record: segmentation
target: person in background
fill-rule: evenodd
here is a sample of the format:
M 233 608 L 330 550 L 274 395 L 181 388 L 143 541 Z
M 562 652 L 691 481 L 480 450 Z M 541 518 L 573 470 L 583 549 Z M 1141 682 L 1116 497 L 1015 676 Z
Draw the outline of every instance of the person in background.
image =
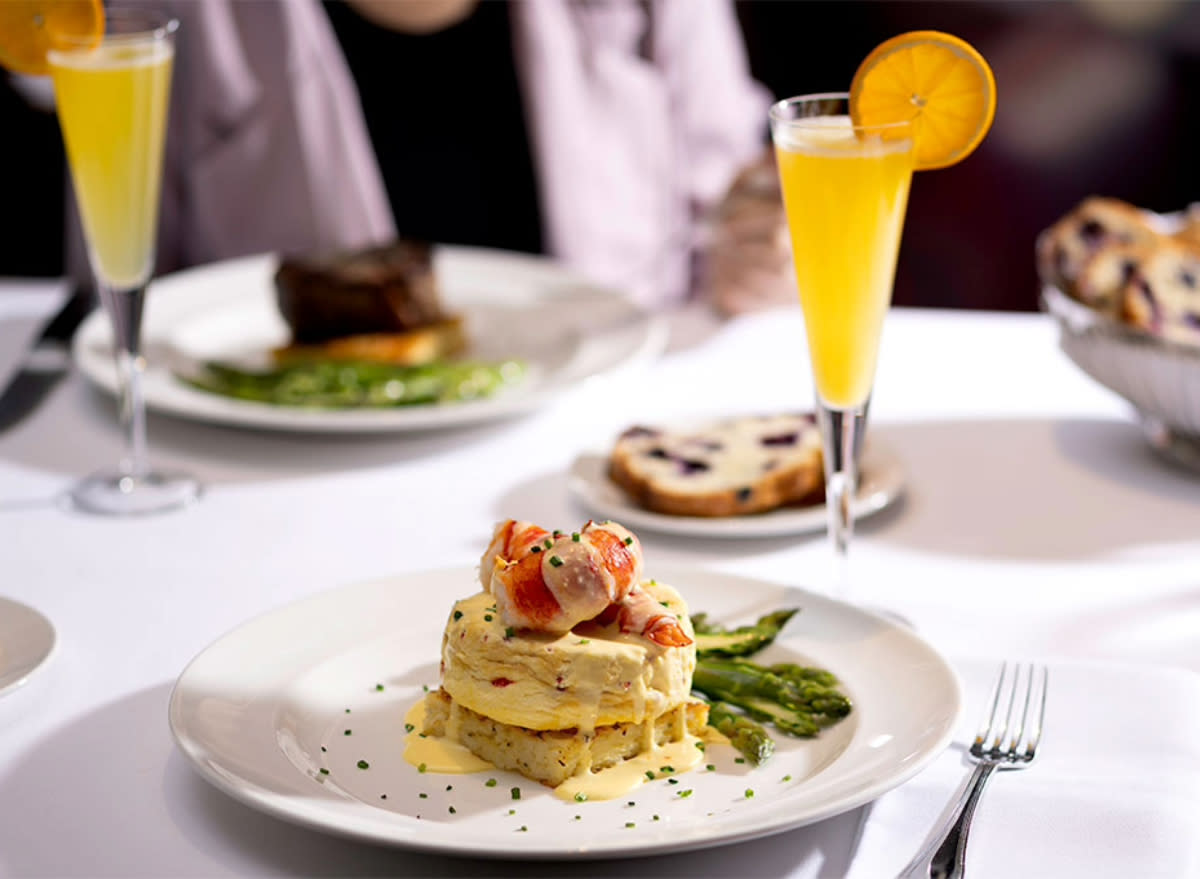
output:
M 257 252 L 311 253 L 369 246 L 402 235 L 431 241 L 546 253 L 595 281 L 620 286 L 648 307 L 667 307 L 703 291 L 716 300 L 715 284 L 743 285 L 762 268 L 739 261 L 734 251 L 774 222 L 732 224 L 744 231 L 721 234 L 720 203 L 737 204 L 742 170 L 762 164 L 770 95 L 751 78 L 733 5 L 725 0 L 347 0 L 207 1 L 167 3 L 180 19 L 157 265 L 160 272 Z M 82 264 L 76 240 L 71 264 Z

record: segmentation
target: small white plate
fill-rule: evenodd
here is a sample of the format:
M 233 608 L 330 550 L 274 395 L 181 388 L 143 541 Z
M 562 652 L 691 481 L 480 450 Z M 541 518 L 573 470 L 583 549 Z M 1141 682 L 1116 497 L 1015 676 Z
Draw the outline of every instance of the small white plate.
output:
M 490 361 L 520 357 L 529 367 L 522 382 L 490 398 L 460 403 L 377 409 L 305 409 L 234 399 L 196 389 L 178 379 L 175 373 L 205 360 L 262 361 L 270 350 L 287 342 L 289 333 L 276 305 L 273 278 L 279 257 L 265 254 L 198 267 L 156 279 L 148 290 L 143 328 L 143 347 L 148 365 L 142 386 L 148 408 L 181 417 L 243 427 L 308 432 L 386 432 L 435 429 L 508 417 L 533 409 L 588 379 L 643 363 L 663 351 L 669 334 L 666 321 L 641 309 L 621 292 L 591 284 L 546 258 L 493 250 L 443 246 L 435 249 L 434 266 L 446 310 L 464 315 L 472 359 Z M 86 319 L 73 339 L 73 356 L 83 375 L 103 390 L 116 394 L 117 377 L 112 355 L 113 335 L 107 316 L 100 309 Z
M 642 529 L 683 536 L 711 538 L 755 538 L 785 536 L 821 531 L 827 527 L 827 513 L 823 503 L 804 506 L 790 506 L 762 513 L 735 517 L 703 517 L 670 515 L 654 512 L 638 506 L 623 489 L 608 477 L 608 451 L 593 451 L 577 456 L 569 470 L 568 487 L 573 497 L 601 517 L 615 520 L 635 530 Z M 895 454 L 873 437 L 863 449 L 859 490 L 851 506 L 856 520 L 860 520 L 891 505 L 903 491 L 905 479 L 904 469 Z
M 24 684 L 29 676 L 48 659 L 53 652 L 56 642 L 55 630 L 49 621 L 39 612 L 28 606 L 9 599 L 0 598 L 0 696 Z
M 710 745 L 704 765 L 678 777 L 678 785 L 657 778 L 618 800 L 577 804 L 558 800 L 549 789 L 507 771 L 462 775 L 423 774 L 403 760 L 404 714 L 438 679 L 440 640 L 452 601 L 478 590 L 477 573 L 466 567 L 414 574 L 325 592 L 251 620 L 212 644 L 185 668 L 170 698 L 169 721 L 176 743 L 202 776 L 239 801 L 286 820 L 339 835 L 418 850 L 498 858 L 596 858 L 686 850 L 751 839 L 827 818 L 871 801 L 916 774 L 947 746 L 962 708 L 959 681 L 945 659 L 912 631 L 866 611 L 811 593 L 753 579 L 697 570 L 649 569 L 649 574 L 678 588 L 693 608 L 728 624 L 752 621 L 765 612 L 786 607 L 802 608 L 762 661 L 800 661 L 834 670 L 856 706 L 848 718 L 809 741 L 776 735 L 777 751 L 761 768 L 737 763 L 732 747 Z

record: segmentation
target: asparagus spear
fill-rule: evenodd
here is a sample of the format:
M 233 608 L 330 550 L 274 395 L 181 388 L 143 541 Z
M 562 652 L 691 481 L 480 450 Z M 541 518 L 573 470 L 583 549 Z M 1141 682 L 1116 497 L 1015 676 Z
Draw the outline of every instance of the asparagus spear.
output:
M 774 741 L 760 724 L 746 715 L 735 712 L 724 702 L 717 701 L 710 704 L 708 724 L 728 738 L 733 746 L 754 765 L 758 765 L 766 761 L 774 751 Z
M 417 366 L 406 366 L 361 362 L 312 361 L 261 370 L 250 370 L 219 362 L 206 362 L 201 373 L 183 379 L 199 389 L 246 400 L 283 405 L 329 408 L 389 407 L 461 400 L 489 396 L 505 384 L 517 379 L 523 370 L 521 364 L 511 361 L 498 364 L 463 362 L 438 362 Z
M 768 720 L 783 731 L 796 736 L 810 737 L 850 712 L 851 704 L 844 695 L 831 687 L 811 680 L 791 680 L 748 661 L 705 658 L 698 661 L 693 680 L 693 688 L 713 699 L 725 701 L 742 708 L 757 719 Z
M 794 608 L 774 612 L 762 616 L 753 624 L 727 629 L 708 622 L 707 614 L 701 613 L 692 616 L 693 627 L 695 631 L 698 656 L 746 656 L 767 647 L 777 636 L 783 627 L 798 610 Z

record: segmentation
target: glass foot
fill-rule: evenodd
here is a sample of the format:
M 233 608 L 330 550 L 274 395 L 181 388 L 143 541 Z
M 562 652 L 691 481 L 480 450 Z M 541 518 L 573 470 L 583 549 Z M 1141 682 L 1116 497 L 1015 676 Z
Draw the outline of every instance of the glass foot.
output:
M 183 507 L 197 500 L 202 492 L 198 481 L 185 473 L 152 471 L 137 477 L 120 473 L 97 473 L 76 484 L 68 494 L 72 507 L 87 513 L 121 516 L 154 514 Z

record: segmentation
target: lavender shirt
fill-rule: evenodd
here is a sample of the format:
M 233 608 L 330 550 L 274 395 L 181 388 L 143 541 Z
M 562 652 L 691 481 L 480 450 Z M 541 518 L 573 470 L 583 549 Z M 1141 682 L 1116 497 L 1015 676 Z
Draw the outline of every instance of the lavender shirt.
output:
M 647 305 L 666 305 L 687 297 L 692 281 L 692 258 L 701 241 L 704 213 L 719 199 L 739 168 L 761 153 L 769 95 L 751 79 L 732 5 L 724 0 L 524 0 L 513 5 L 514 58 L 527 107 L 547 250 L 562 262 L 599 282 L 621 285 Z M 351 77 L 333 29 L 317 0 L 186 0 L 172 4 L 180 20 L 159 245 L 159 272 L 266 250 L 305 251 L 367 245 L 394 237 L 388 200 Z M 397 92 L 421 84 L 396 82 Z

